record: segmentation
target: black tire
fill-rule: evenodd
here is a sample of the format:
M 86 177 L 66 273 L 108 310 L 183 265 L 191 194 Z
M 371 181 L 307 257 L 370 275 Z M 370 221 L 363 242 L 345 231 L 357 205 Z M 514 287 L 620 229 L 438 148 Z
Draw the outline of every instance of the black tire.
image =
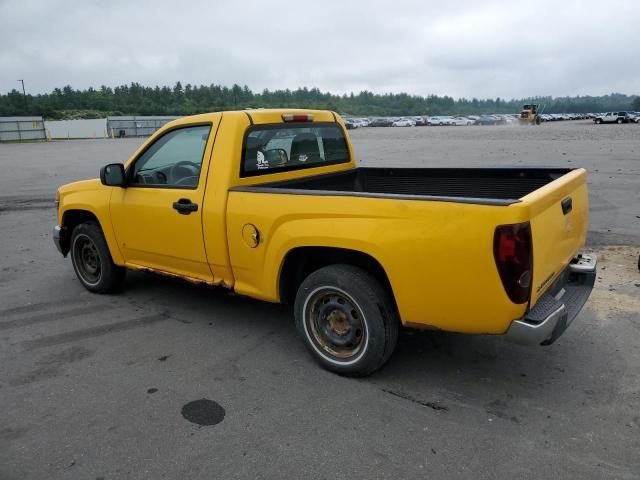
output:
M 302 283 L 296 295 L 294 310 L 296 327 L 309 351 L 323 368 L 342 375 L 353 376 L 366 376 L 377 370 L 385 364 L 395 349 L 398 337 L 400 322 L 394 302 L 391 296 L 370 273 L 354 266 L 338 264 L 325 267 L 310 274 Z
M 597 124 L 601 124 L 602 122 L 602 120 L 600 119 L 596 119 L 595 122 Z
M 70 253 L 72 262 L 76 275 L 84 287 L 88 290 L 95 293 L 107 293 L 115 291 L 121 287 L 124 281 L 126 269 L 114 264 L 100 226 L 94 222 L 88 222 L 77 225 L 72 232 Z
M 619 118 L 618 118 L 616 122 L 619 124 L 622 124 L 623 123 L 623 119 Z

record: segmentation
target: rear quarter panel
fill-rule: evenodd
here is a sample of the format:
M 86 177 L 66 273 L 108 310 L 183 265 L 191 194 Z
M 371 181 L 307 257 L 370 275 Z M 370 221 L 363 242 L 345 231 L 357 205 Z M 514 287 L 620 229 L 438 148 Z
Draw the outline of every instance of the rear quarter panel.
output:
M 519 204 L 508 206 L 489 206 L 447 202 L 365 198 L 341 196 L 300 195 L 230 191 L 227 212 L 227 236 L 236 292 L 269 301 L 279 301 L 278 280 L 284 258 L 292 248 L 307 246 L 337 247 L 357 250 L 374 257 L 383 267 L 390 281 L 403 324 L 410 326 L 471 333 L 504 333 L 511 321 L 524 315 L 527 304 L 515 305 L 506 296 L 496 268 L 493 256 L 493 236 L 495 225 L 525 221 L 528 211 Z M 242 238 L 242 228 L 249 223 L 255 225 L 261 233 L 261 242 L 255 249 L 248 246 Z

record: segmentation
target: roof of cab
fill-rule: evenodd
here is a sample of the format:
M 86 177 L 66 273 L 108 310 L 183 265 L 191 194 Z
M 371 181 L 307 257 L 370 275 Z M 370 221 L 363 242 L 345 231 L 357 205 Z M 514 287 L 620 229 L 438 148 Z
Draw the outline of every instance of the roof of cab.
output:
M 313 122 L 338 122 L 338 116 L 334 112 L 326 110 L 318 110 L 291 108 L 253 109 L 230 111 L 213 112 L 189 116 L 180 118 L 170 123 L 175 125 L 187 123 L 206 122 L 211 121 L 213 116 L 217 116 L 221 114 L 224 116 L 236 115 L 247 116 L 253 124 L 263 124 L 284 123 L 283 115 L 290 114 L 304 114 L 313 116 Z
M 283 115 L 290 114 L 301 114 L 312 115 L 314 122 L 337 122 L 337 115 L 331 111 L 325 110 L 295 109 L 296 108 L 286 108 L 282 109 L 261 109 L 247 110 L 240 112 L 233 112 L 248 114 L 254 124 L 280 123 L 284 122 Z

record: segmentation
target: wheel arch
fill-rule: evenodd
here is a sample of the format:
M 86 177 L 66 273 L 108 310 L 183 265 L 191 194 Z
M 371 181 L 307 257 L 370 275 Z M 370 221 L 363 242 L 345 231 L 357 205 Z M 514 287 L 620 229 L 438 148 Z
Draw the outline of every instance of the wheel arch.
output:
M 121 256 L 113 233 L 109 225 L 105 225 L 96 212 L 85 208 L 69 208 L 62 213 L 60 226 L 62 227 L 60 239 L 62 252 L 65 257 L 69 253 L 72 233 L 75 227 L 81 223 L 94 222 L 98 224 L 103 234 L 113 260 L 116 265 L 124 265 L 124 260 Z
M 364 269 L 373 275 L 390 295 L 395 305 L 395 298 L 389 278 L 382 264 L 370 254 L 357 250 L 336 247 L 316 246 L 304 246 L 290 249 L 282 260 L 278 281 L 278 297 L 281 303 L 293 304 L 299 286 L 306 277 L 313 272 L 328 265 L 343 264 L 355 266 Z
M 63 255 L 65 256 L 69 253 L 70 249 L 71 235 L 76 226 L 82 223 L 86 223 L 94 220 L 100 227 L 100 223 L 96 215 L 91 211 L 80 209 L 69 209 L 63 213 L 60 226 L 62 227 L 60 238 L 60 245 Z
M 88 210 L 80 209 L 69 209 L 64 212 L 62 218 L 62 226 L 67 229 L 71 230 L 81 223 L 85 223 L 90 221 L 94 221 L 100 225 L 100 222 L 97 216 L 92 212 Z

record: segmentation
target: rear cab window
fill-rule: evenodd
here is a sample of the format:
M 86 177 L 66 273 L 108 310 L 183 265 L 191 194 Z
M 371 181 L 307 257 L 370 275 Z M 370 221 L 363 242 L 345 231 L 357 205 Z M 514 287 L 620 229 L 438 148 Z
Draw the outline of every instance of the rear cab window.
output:
M 306 123 L 292 124 L 278 124 L 256 125 L 249 128 L 245 135 L 243 146 L 241 168 L 241 177 L 247 177 L 300 169 L 311 168 L 342 163 L 348 163 L 350 159 L 346 139 L 342 129 L 337 123 Z

